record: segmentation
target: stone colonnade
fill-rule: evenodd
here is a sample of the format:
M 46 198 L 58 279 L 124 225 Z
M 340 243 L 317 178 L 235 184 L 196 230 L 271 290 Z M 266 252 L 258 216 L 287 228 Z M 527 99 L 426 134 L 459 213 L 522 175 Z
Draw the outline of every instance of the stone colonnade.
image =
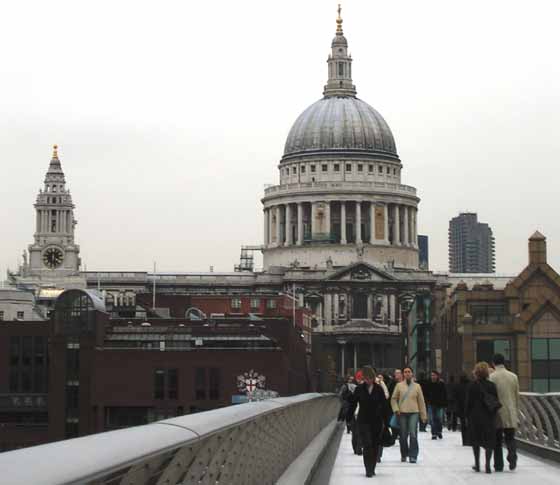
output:
M 270 205 L 264 209 L 264 245 L 268 248 L 284 246 L 300 246 L 307 242 L 317 241 L 344 244 L 352 243 L 359 244 L 364 243 L 411 247 L 417 248 L 417 208 L 411 205 L 388 203 L 365 202 L 359 201 L 330 201 L 302 202 Z M 340 231 L 334 232 L 333 227 L 336 220 Z M 348 234 L 348 227 L 352 227 L 352 234 Z M 334 212 L 336 204 L 336 219 Z

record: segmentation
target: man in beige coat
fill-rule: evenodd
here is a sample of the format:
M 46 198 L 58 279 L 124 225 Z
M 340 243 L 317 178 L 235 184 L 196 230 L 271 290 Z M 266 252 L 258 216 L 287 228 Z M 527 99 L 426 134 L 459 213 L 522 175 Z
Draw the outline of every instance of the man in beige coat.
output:
M 515 438 L 515 433 L 519 423 L 519 402 L 520 398 L 519 389 L 519 384 L 517 375 L 509 371 L 505 367 L 505 357 L 501 354 L 496 354 L 493 358 L 493 362 L 495 370 L 488 379 L 495 384 L 497 389 L 498 398 L 502 406 L 498 412 L 496 445 L 494 457 L 494 467 L 497 472 L 502 472 L 504 467 L 503 454 L 503 443 L 505 437 L 505 443 L 508 451 L 507 458 L 510 470 L 514 470 L 517 465 L 517 458 Z
M 410 463 L 416 463 L 419 451 L 417 436 L 419 416 L 423 423 L 427 421 L 427 415 L 425 402 L 422 389 L 413 379 L 413 372 L 411 367 L 405 367 L 403 370 L 404 380 L 400 382 L 395 386 L 391 399 L 391 404 L 393 411 L 397 417 L 400 429 L 399 433 L 399 437 L 401 456 L 401 461 L 405 463 L 407 456 Z

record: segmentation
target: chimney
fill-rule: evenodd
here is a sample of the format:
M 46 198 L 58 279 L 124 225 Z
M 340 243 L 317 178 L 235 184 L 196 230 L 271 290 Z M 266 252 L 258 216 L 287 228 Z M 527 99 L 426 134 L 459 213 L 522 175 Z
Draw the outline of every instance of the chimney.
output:
M 536 231 L 529 239 L 529 264 L 546 264 L 546 238 L 540 232 Z

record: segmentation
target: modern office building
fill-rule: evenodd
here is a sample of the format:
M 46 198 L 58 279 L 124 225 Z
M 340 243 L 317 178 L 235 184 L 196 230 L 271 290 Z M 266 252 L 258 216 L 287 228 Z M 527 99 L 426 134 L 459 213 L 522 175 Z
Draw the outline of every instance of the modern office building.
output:
M 495 273 L 495 257 L 494 238 L 491 229 L 487 223 L 478 222 L 477 213 L 462 213 L 450 220 L 449 227 L 449 271 L 452 273 Z

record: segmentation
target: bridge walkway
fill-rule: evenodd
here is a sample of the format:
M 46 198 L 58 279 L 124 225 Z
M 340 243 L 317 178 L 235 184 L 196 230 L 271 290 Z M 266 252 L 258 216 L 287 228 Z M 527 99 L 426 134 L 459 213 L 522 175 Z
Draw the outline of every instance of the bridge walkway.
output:
M 398 443 L 392 447 L 384 449 L 382 461 L 376 468 L 376 477 L 366 478 L 362 457 L 354 455 L 351 444 L 351 435 L 344 433 L 341 439 L 334 465 L 331 473 L 329 485 L 355 485 L 377 483 L 385 483 L 393 485 L 485 485 L 502 483 L 509 485 L 560 485 L 560 466 L 553 462 L 543 460 L 528 454 L 520 453 L 516 471 L 509 471 L 506 460 L 506 471 L 489 475 L 483 472 L 477 473 L 471 469 L 474 462 L 471 448 L 462 446 L 460 433 L 444 431 L 443 440 L 432 441 L 430 433 L 419 433 L 419 442 L 420 452 L 417 464 L 401 463 Z M 482 467 L 485 461 L 481 456 Z

